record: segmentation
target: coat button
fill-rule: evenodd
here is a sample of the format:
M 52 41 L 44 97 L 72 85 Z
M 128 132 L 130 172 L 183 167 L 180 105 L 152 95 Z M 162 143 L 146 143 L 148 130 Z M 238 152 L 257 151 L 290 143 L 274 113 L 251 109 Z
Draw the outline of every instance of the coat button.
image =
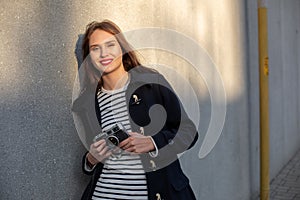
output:
M 150 166 L 151 164 L 150 168 L 154 171 L 156 170 L 156 165 L 154 161 L 152 160 L 150 160 Z
M 162 196 L 158 193 L 156 193 L 156 200 L 162 200 L 161 197 Z
M 144 130 L 144 128 L 142 127 L 140 127 L 140 133 L 143 135 L 145 135 Z

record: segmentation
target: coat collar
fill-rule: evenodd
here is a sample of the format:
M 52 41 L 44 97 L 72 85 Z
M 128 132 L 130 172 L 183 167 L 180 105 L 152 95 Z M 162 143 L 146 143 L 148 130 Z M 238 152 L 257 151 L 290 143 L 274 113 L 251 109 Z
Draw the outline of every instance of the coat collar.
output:
M 133 84 L 138 83 L 143 84 L 158 83 L 160 78 L 159 77 L 160 75 L 156 70 L 142 66 L 139 66 L 132 69 L 128 72 L 130 76 L 130 83 Z
M 130 76 L 130 81 L 129 85 L 131 93 L 136 89 L 141 86 L 144 85 L 148 85 L 151 87 L 152 82 L 153 83 L 159 83 L 161 75 L 155 70 L 147 67 L 142 66 L 138 66 L 138 67 L 133 68 L 129 71 L 128 72 Z M 96 84 L 92 85 L 91 85 L 83 87 L 79 87 L 80 92 L 77 92 L 78 96 L 77 97 L 73 97 L 72 108 L 73 111 L 77 110 L 85 104 L 87 99 L 94 99 L 94 96 L 96 92 L 97 86 Z

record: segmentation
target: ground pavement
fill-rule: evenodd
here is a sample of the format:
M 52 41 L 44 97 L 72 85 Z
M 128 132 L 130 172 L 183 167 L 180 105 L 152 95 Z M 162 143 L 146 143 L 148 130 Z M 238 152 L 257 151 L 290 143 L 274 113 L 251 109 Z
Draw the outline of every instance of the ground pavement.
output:
M 270 200 L 300 200 L 300 148 L 297 153 L 295 155 L 279 173 L 273 180 L 271 183 L 270 188 Z

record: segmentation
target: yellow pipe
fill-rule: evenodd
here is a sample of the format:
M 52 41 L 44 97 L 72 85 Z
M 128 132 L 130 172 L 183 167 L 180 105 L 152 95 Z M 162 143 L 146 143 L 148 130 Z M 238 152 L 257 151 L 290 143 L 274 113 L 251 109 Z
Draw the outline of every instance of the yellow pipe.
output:
M 268 76 L 269 75 L 268 56 L 268 42 L 267 19 L 267 9 L 265 0 L 258 0 L 258 22 L 259 44 L 259 83 L 260 93 L 259 91 L 260 97 L 260 200 L 268 200 L 269 198 L 270 187 L 269 184 L 269 103 Z

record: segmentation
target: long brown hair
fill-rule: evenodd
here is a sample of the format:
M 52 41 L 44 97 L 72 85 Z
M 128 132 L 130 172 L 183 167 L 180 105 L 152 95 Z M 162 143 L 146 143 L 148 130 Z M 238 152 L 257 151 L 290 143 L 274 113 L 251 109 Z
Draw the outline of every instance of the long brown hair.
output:
M 99 29 L 109 33 L 115 36 L 122 50 L 122 60 L 125 71 L 128 71 L 133 68 L 140 65 L 140 63 L 137 57 L 135 52 L 131 46 L 125 38 L 121 30 L 116 24 L 109 20 L 105 20 L 101 22 L 94 21 L 87 25 L 86 30 L 84 36 L 82 47 L 83 51 L 83 59 L 86 59 L 90 52 L 89 49 L 89 42 L 91 34 L 96 30 Z

